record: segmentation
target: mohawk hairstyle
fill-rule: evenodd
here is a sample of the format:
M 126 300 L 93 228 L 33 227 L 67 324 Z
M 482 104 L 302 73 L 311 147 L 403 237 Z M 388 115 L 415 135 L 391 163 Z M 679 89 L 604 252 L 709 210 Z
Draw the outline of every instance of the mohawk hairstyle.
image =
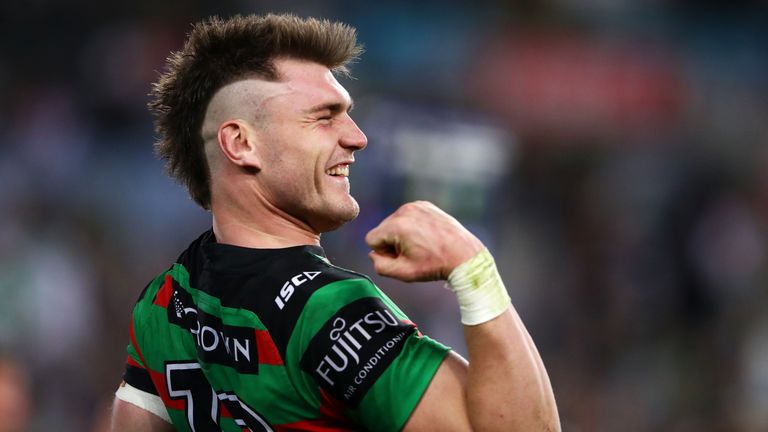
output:
M 287 57 L 319 63 L 338 73 L 348 75 L 347 65 L 362 53 L 362 48 L 356 41 L 356 30 L 345 24 L 310 18 L 304 19 L 291 15 L 268 15 L 264 16 L 250 15 L 223 19 L 216 17 L 194 24 L 182 49 L 171 54 L 166 61 L 166 70 L 153 85 L 148 106 L 155 117 L 155 130 L 160 136 L 155 145 L 156 154 L 166 162 L 166 170 L 170 176 L 186 186 L 192 199 L 205 209 L 209 209 L 211 200 L 209 167 L 206 159 L 201 129 L 208 104 L 215 93 L 224 86 L 238 80 L 255 77 L 272 81 L 280 80 L 273 61 L 279 57 Z

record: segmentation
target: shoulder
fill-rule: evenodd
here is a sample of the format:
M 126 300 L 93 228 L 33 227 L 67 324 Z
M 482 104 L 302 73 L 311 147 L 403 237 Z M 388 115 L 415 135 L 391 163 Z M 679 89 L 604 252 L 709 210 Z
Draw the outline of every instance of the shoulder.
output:
M 204 266 L 204 259 L 201 252 L 203 245 L 209 242 L 213 232 L 209 230 L 203 233 L 193 241 L 183 250 L 175 261 L 167 268 L 155 276 L 143 289 L 138 298 L 137 303 L 151 303 L 156 300 L 159 292 L 163 290 L 166 285 L 170 285 L 174 282 L 179 283 L 183 282 L 184 286 L 195 285 L 192 279 L 196 279 L 198 270 Z
M 252 310 L 259 316 L 279 315 L 293 321 L 297 319 L 311 297 L 317 292 L 336 283 L 346 281 L 372 286 L 370 279 L 365 275 L 332 265 L 322 254 L 322 250 L 318 248 L 305 247 L 296 250 L 276 252 L 269 260 L 264 260 L 240 276 L 230 275 L 230 280 L 234 282 L 233 291 L 239 292 L 236 298 L 227 299 L 227 302 Z
M 238 294 L 236 298 L 230 298 L 226 303 L 252 311 L 269 331 L 280 353 L 284 356 L 289 341 L 299 320 L 320 305 L 324 308 L 337 309 L 344 305 L 344 298 L 333 294 L 338 290 L 366 291 L 371 296 L 377 289 L 367 276 L 332 265 L 323 257 L 322 252 L 314 254 L 311 248 L 307 248 L 299 253 L 282 253 L 270 260 L 246 277 L 238 278 Z

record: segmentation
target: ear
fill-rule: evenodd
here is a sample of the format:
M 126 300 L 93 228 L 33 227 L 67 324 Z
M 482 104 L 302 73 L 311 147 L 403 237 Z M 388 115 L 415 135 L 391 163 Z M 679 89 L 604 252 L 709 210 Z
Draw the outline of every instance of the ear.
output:
M 218 143 L 223 153 L 229 161 L 241 167 L 251 170 L 260 170 L 261 166 L 261 162 L 257 150 L 256 135 L 246 122 L 242 120 L 228 120 L 220 125 L 218 132 Z

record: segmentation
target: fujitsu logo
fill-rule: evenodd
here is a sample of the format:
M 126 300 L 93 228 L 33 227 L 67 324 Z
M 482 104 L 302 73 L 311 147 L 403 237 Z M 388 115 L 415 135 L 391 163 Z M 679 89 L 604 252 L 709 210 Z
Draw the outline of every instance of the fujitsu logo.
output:
M 342 317 L 337 317 L 333 322 L 328 337 L 334 342 L 329 353 L 325 355 L 314 371 L 329 384 L 334 386 L 334 382 L 330 377 L 331 371 L 342 372 L 347 368 L 352 359 L 356 365 L 361 363 L 359 353 L 363 346 L 373 339 L 375 335 L 380 333 L 387 327 L 398 327 L 400 323 L 389 310 L 383 309 L 368 313 L 362 318 L 347 327 L 347 323 Z
M 415 327 L 398 319 L 397 315 L 379 297 L 363 297 L 346 304 L 324 322 L 321 328 L 316 331 L 302 357 L 301 368 L 313 376 L 321 387 L 339 400 L 354 408 L 358 405 L 368 391 L 404 348 L 409 337 L 415 331 Z
M 284 283 L 278 294 L 275 298 L 274 301 L 280 310 L 283 309 L 293 294 L 296 288 L 309 280 L 309 282 L 322 273 L 319 271 L 312 271 L 310 272 L 303 272 L 294 276 Z

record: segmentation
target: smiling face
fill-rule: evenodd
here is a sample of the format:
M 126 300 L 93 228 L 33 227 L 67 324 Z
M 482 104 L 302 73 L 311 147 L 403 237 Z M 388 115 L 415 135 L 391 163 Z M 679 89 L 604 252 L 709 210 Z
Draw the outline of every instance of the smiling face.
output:
M 349 167 L 354 161 L 353 153 L 366 147 L 367 139 L 349 115 L 352 104 L 349 94 L 338 82 L 329 69 L 317 63 L 292 59 L 277 59 L 274 64 L 282 80 L 276 83 L 266 83 L 267 95 L 258 104 L 258 113 L 253 117 L 260 164 L 258 172 L 254 174 L 255 189 L 260 201 L 304 223 L 316 233 L 330 231 L 355 218 L 359 212 L 359 206 L 350 194 Z M 255 80 L 256 85 L 266 84 Z

